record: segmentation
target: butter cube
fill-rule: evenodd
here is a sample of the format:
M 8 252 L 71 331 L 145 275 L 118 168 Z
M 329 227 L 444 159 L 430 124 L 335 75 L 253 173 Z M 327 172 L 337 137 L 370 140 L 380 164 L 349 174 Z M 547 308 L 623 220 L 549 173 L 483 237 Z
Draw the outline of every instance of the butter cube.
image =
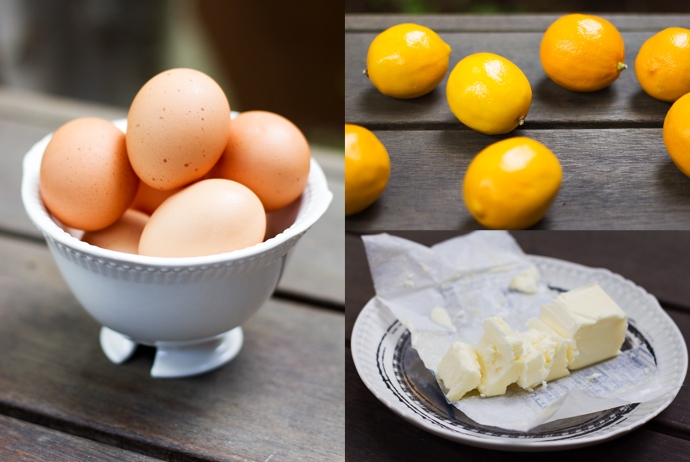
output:
M 620 348 L 624 342 L 627 329 L 627 317 L 620 307 L 609 297 L 597 283 L 561 294 L 552 302 L 542 306 L 539 319 L 563 337 L 572 340 L 572 344 L 570 348 L 568 368 L 572 371 L 618 355 Z
M 458 401 L 468 392 L 475 389 L 479 383 L 481 378 L 481 373 L 475 350 L 472 346 L 461 342 L 454 342 L 445 354 L 439 364 L 436 373 L 446 392 L 446 395 L 449 401 Z
M 481 394 L 488 397 L 505 394 L 507 386 L 517 381 L 523 366 L 522 362 L 517 359 L 523 354 L 523 341 L 519 332 L 512 331 L 508 324 L 499 317 L 486 318 L 483 324 L 484 334 L 477 345 L 476 350 L 482 375 L 481 380 L 477 388 Z
M 527 322 L 528 332 L 535 330 L 547 335 L 550 341 L 548 342 L 539 341 L 537 347 L 544 355 L 549 373 L 544 380 L 548 382 L 571 374 L 568 368 L 568 350 L 571 350 L 572 341 L 561 336 L 552 329 L 537 318 L 532 318 Z M 550 342 L 553 342 L 554 347 Z M 533 344 L 536 342 L 532 340 Z

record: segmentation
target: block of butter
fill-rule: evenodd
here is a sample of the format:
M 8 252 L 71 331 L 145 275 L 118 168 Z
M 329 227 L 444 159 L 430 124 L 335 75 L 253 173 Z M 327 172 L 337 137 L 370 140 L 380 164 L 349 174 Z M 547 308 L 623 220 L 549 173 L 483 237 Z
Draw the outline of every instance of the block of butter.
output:
M 609 297 L 599 285 L 595 283 L 561 294 L 553 301 L 542 306 L 539 319 L 561 336 L 572 341 L 568 355 L 568 369 L 574 370 L 617 356 L 625 339 L 627 328 L 627 317 L 620 307 Z
M 518 380 L 523 364 L 519 359 L 523 352 L 523 339 L 519 332 L 512 331 L 506 322 L 497 315 L 483 320 L 484 333 L 477 345 L 476 350 L 481 370 L 481 380 L 477 388 L 483 396 L 493 396 L 505 394 L 507 386 Z
M 481 373 L 475 350 L 472 346 L 461 342 L 454 342 L 445 354 L 437 367 L 436 374 L 446 391 L 446 395 L 449 401 L 458 401 L 468 392 L 475 389 L 479 384 L 481 377 Z

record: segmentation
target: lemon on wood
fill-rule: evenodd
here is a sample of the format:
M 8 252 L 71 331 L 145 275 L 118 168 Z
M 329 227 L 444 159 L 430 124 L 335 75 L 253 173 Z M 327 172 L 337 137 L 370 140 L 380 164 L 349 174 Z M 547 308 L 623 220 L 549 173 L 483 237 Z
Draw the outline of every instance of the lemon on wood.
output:
M 532 91 L 527 77 L 515 64 L 503 57 L 492 53 L 478 53 L 466 57 L 457 64 L 449 76 L 446 89 L 447 99 L 451 110 L 460 121 L 471 128 L 485 134 L 501 134 L 508 133 L 523 123 L 531 105 Z
M 487 228 L 498 229 L 522 229 L 532 226 L 543 217 L 555 199 L 560 188 L 562 177 L 562 169 L 556 156 L 543 144 L 526 137 L 514 137 L 494 143 L 483 150 L 472 160 L 465 174 L 463 188 L 465 204 L 476 220 Z
M 664 143 L 669 155 L 675 164 L 685 175 L 690 177 L 690 93 L 681 97 L 672 105 L 665 118 L 662 131 Z
M 386 148 L 371 131 L 363 127 L 352 124 L 345 124 L 345 212 L 346 216 L 358 213 L 370 206 L 381 195 L 387 184 L 390 173 L 390 160 Z
M 394 26 L 384 31 L 377 36 L 370 45 L 367 57 L 367 68 L 365 72 L 375 87 L 382 93 L 388 96 L 404 99 L 420 97 L 430 92 L 441 82 L 447 71 L 451 48 L 432 30 L 426 27 L 415 24 L 406 23 Z
M 571 14 L 561 17 L 549 26 L 542 39 L 540 47 L 540 59 L 545 73 L 557 84 L 569 90 L 581 92 L 597 91 L 606 87 L 615 81 L 627 66 L 623 63 L 625 55 L 624 42 L 622 36 L 614 25 L 608 21 L 595 15 Z
M 641 47 L 635 61 L 635 72 L 638 80 L 644 91 L 654 98 L 668 102 L 673 102 L 690 91 L 690 29 L 672 27 L 663 30 L 648 39 Z

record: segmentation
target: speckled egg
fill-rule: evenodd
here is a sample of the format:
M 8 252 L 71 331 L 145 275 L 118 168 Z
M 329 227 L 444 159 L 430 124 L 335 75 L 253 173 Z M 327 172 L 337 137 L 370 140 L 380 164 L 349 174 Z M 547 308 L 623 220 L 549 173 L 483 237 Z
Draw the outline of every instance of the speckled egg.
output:
M 238 115 L 232 122 L 226 148 L 221 158 L 211 172 L 211 176 L 237 181 L 245 185 L 257 194 L 268 212 L 274 211 L 288 205 L 299 197 L 307 183 L 310 166 L 310 150 L 306 138 L 294 124 L 280 115 L 263 111 L 249 111 Z
M 116 222 L 130 205 L 135 196 L 139 181 L 129 162 L 125 145 L 125 134 L 108 121 L 96 118 L 82 118 L 70 121 L 55 131 L 43 155 L 40 172 L 40 194 L 48 210 L 60 221 L 70 227 L 88 231 L 102 229 Z
M 154 189 L 167 190 L 178 188 L 202 177 L 213 167 L 225 148 L 230 127 L 230 107 L 224 92 L 216 82 L 204 73 L 190 69 L 172 69 L 156 75 L 143 86 L 134 98 L 129 111 L 126 139 L 130 162 L 140 179 Z
M 91 231 L 84 233 L 82 240 L 92 245 L 102 248 L 127 253 L 136 254 L 138 251 L 139 240 L 145 226 L 149 219 L 149 215 L 137 210 L 132 209 L 128 209 L 118 221 L 108 227 L 101 230 Z
M 233 251 L 251 246 L 262 242 L 266 228 L 266 215 L 260 200 L 250 189 L 237 182 L 223 179 L 209 179 L 200 181 L 186 188 L 164 201 L 155 211 L 143 231 L 139 245 L 139 254 L 160 257 L 188 257 L 210 255 Z

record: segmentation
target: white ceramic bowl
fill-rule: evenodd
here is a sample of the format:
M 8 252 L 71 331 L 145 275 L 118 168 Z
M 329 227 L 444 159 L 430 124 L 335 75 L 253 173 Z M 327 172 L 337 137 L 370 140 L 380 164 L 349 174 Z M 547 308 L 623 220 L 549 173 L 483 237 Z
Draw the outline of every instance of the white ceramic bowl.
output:
M 101 332 L 101 344 L 107 356 L 116 364 L 125 361 L 139 343 L 159 347 L 151 375 L 159 377 L 176 377 L 197 374 L 218 367 L 235 357 L 242 345 L 241 324 L 260 308 L 273 292 L 280 278 L 287 253 L 327 209 L 333 197 L 322 169 L 312 157 L 307 185 L 304 191 L 295 222 L 281 233 L 255 246 L 227 253 L 200 257 L 172 258 L 152 257 L 123 253 L 95 247 L 76 238 L 52 219 L 41 200 L 39 192 L 39 173 L 43 153 L 52 135 L 51 133 L 35 144 L 25 156 L 23 163 L 22 198 L 27 214 L 45 237 L 49 248 L 66 282 L 82 306 L 104 327 Z M 121 130 L 126 131 L 126 119 L 113 121 Z

